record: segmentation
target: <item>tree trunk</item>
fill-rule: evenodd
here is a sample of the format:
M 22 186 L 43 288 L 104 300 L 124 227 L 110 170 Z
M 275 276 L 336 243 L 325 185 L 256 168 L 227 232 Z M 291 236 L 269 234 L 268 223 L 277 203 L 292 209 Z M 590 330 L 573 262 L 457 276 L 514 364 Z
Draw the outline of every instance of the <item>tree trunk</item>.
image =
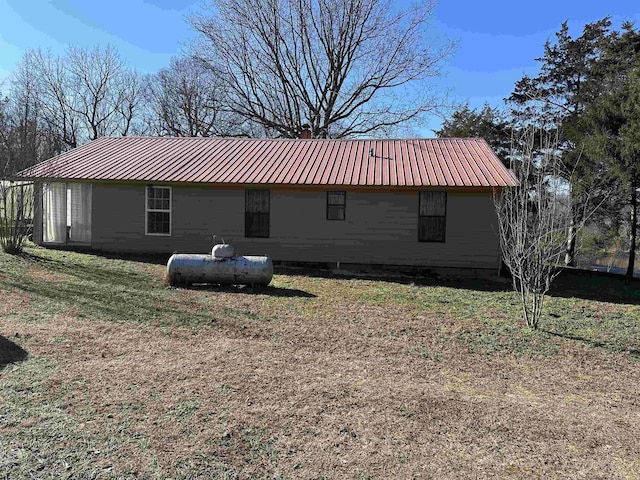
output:
M 635 253 L 636 247 L 637 225 L 637 192 L 635 182 L 632 182 L 631 203 L 631 215 L 630 238 L 630 246 L 628 264 L 626 275 L 629 278 L 633 278 L 635 266 Z
M 565 253 L 565 266 L 575 266 L 575 255 L 576 233 L 576 227 L 575 214 L 572 212 L 568 229 L 567 234 L 567 239 Z

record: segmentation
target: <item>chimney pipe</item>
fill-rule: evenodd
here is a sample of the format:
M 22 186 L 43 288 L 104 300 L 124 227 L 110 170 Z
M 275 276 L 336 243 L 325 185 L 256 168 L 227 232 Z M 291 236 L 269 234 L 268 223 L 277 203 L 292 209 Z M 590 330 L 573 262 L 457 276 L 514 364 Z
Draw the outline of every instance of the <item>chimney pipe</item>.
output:
M 311 139 L 311 130 L 309 124 L 305 124 L 301 126 L 301 130 L 299 138 L 302 139 Z

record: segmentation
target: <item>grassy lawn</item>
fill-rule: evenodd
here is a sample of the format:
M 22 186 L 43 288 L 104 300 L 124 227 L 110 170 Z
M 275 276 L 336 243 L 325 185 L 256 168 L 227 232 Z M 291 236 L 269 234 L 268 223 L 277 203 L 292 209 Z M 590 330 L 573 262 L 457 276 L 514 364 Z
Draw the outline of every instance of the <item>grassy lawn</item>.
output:
M 306 479 L 431 478 L 640 478 L 640 286 L 612 279 L 562 276 L 548 302 L 539 333 L 522 327 L 517 299 L 502 279 L 431 278 L 427 283 L 276 275 L 270 288 L 172 288 L 165 285 L 163 265 L 31 247 L 22 258 L 0 254 L 0 478 L 302 478 Z

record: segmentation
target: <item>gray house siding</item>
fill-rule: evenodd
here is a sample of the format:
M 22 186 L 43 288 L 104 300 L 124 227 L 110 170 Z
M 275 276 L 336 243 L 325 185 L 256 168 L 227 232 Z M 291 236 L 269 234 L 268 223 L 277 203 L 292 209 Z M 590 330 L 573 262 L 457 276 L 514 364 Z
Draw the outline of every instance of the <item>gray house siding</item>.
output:
M 326 219 L 327 190 L 343 190 L 338 187 L 315 189 L 270 188 L 270 238 L 245 238 L 245 188 L 172 186 L 171 236 L 145 236 L 145 185 L 94 184 L 92 203 L 92 248 L 110 251 L 205 253 L 211 249 L 213 234 L 221 236 L 241 254 L 269 254 L 273 260 L 439 266 L 454 266 L 496 268 L 499 261 L 499 247 L 496 231 L 496 215 L 489 191 L 470 193 L 458 190 L 447 192 L 446 241 L 442 243 L 418 242 L 418 190 L 375 191 L 346 189 L 346 217 L 344 221 Z

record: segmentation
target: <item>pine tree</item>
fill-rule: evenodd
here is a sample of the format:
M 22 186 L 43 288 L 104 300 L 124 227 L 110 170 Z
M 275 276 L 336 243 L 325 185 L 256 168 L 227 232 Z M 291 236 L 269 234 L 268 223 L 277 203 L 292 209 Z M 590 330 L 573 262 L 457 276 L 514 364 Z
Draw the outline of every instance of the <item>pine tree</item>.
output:
M 499 108 L 492 108 L 489 104 L 485 104 L 481 111 L 471 110 L 468 103 L 466 103 L 453 112 L 450 118 L 445 120 L 441 129 L 435 132 L 438 137 L 479 137 L 485 139 L 504 164 L 508 166 L 508 158 L 511 146 L 511 127 L 504 114 Z
M 567 235 L 565 265 L 575 265 L 575 242 L 577 226 L 583 221 L 582 212 L 587 210 L 585 203 L 595 200 L 600 202 L 605 194 L 599 190 L 594 173 L 600 169 L 597 157 L 589 157 L 583 147 L 585 133 L 581 127 L 581 117 L 597 96 L 598 92 L 589 81 L 596 61 L 600 57 L 603 43 L 608 36 L 611 22 L 606 18 L 586 25 L 580 37 L 573 39 L 569 33 L 568 25 L 565 21 L 557 33 L 555 43 L 547 42 L 544 47 L 544 55 L 535 60 L 541 62 L 540 73 L 534 77 L 525 76 L 516 83 L 513 93 L 506 100 L 512 104 L 512 115 L 518 128 L 524 128 L 527 124 L 549 132 L 555 132 L 570 190 L 572 210 L 571 220 Z
M 629 210 L 629 253 L 627 271 L 627 276 L 632 277 L 634 272 L 637 229 L 637 217 L 638 189 L 640 189 L 640 33 L 634 29 L 633 24 L 626 22 L 622 27 L 622 32 L 613 32 L 607 39 L 601 56 L 595 64 L 590 81 L 592 89 L 601 92 L 582 117 L 580 124 L 589 135 L 585 143 L 586 147 L 591 153 L 604 159 L 607 167 L 603 171 L 599 179 L 616 193 L 613 197 L 622 199 L 617 207 L 620 211 L 622 206 Z

